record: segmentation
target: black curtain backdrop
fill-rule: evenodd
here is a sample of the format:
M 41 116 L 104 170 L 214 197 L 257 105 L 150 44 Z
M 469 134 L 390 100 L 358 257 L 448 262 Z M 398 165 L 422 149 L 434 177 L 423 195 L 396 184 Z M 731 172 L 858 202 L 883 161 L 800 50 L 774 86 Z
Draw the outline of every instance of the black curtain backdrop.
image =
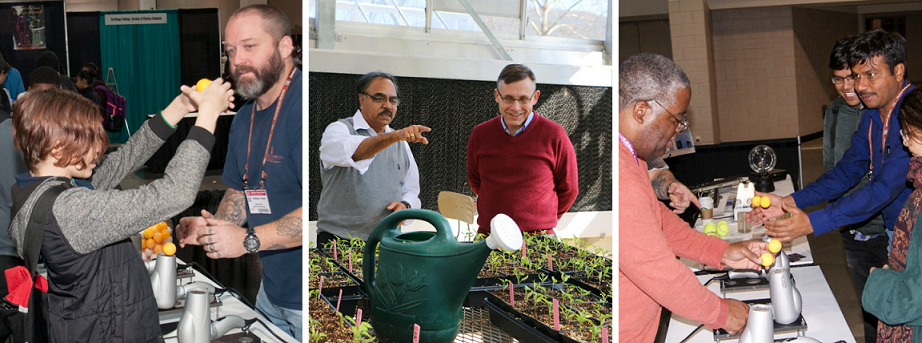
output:
M 437 211 L 437 195 L 443 190 L 472 195 L 466 176 L 466 147 L 471 131 L 477 125 L 499 114 L 493 95 L 496 82 L 402 77 L 397 77 L 401 104 L 390 126 L 396 130 L 416 123 L 428 126 L 434 130 L 426 134 L 430 141 L 429 145 L 409 144 L 420 170 L 421 199 L 423 208 Z M 607 211 L 612 209 L 612 88 L 542 84 L 538 74 L 538 89 L 541 93 L 535 109 L 540 114 L 558 123 L 565 128 L 576 150 L 578 167 L 580 193 L 570 211 Z M 310 181 L 309 220 L 317 220 L 316 207 L 321 190 L 319 152 L 321 136 L 327 125 L 341 118 L 351 117 L 358 107 L 355 83 L 361 75 L 311 72 L 309 76 L 309 155 Z
M 49 50 L 55 52 L 64 65 L 66 53 L 65 14 L 63 1 L 39 1 L 35 2 L 6 2 L 0 3 L 0 50 L 9 64 L 20 71 L 26 90 L 31 83 L 28 78 L 32 71 L 36 68 L 35 61 L 42 52 Z M 13 41 L 16 21 L 12 11 L 13 6 L 21 5 L 38 5 L 43 6 L 43 19 L 45 23 L 44 33 L 46 45 L 46 49 L 20 50 L 14 50 Z
M 100 42 L 99 37 L 100 31 L 99 16 L 99 12 L 69 12 L 67 15 L 67 25 L 69 41 L 70 59 L 69 64 L 70 68 L 68 76 L 75 77 L 86 63 L 94 63 L 97 67 L 101 67 Z M 101 71 L 100 79 L 105 81 L 105 71 Z M 89 36 L 95 38 L 90 40 Z M 62 64 L 65 62 L 62 57 Z
M 220 77 L 220 30 L 220 26 L 217 7 L 209 9 L 179 9 L 179 22 L 181 52 L 182 56 L 181 61 L 181 83 L 187 85 L 193 85 L 202 78 L 213 79 Z

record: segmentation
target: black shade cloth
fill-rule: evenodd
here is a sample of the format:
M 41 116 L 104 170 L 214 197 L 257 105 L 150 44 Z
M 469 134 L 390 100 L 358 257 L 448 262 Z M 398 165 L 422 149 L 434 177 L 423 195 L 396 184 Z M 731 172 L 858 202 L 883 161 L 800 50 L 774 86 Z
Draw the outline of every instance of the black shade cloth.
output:
M 397 77 L 401 103 L 391 127 L 397 129 L 416 124 L 426 125 L 434 130 L 424 134 L 430 141 L 429 145 L 409 144 L 419 168 L 422 208 L 437 210 L 437 195 L 442 190 L 472 195 L 467 179 L 466 168 L 466 154 L 467 142 L 474 127 L 498 114 L 498 106 L 493 97 L 496 82 L 402 77 Z M 576 151 L 579 177 L 579 195 L 569 211 L 607 211 L 612 209 L 612 88 L 542 84 L 538 74 L 539 101 L 534 108 L 540 114 L 558 123 L 567 131 Z M 311 72 L 309 76 L 309 166 L 310 207 L 309 220 L 317 220 L 316 206 L 321 192 L 319 149 L 322 134 L 327 125 L 339 119 L 351 117 L 358 108 L 358 98 L 355 83 L 361 75 Z
M 71 37 L 69 45 L 70 58 L 69 61 L 69 76 L 75 77 L 86 63 L 94 63 L 97 67 L 101 67 L 100 43 L 99 36 L 100 32 L 99 19 L 99 12 L 67 12 L 67 22 L 68 36 Z M 100 71 L 99 78 L 104 81 L 106 76 L 105 71 Z M 77 37 L 93 37 L 96 39 L 80 39 Z M 62 66 L 65 62 L 63 56 L 58 56 L 61 60 Z
M 194 126 L 196 118 L 187 118 L 181 120 L 177 125 L 177 129 L 151 157 L 146 163 L 148 172 L 157 173 L 162 173 L 180 145 L 185 139 L 190 129 Z M 211 158 L 207 167 L 208 170 L 223 169 L 226 158 L 230 126 L 234 117 L 233 115 L 221 115 L 217 121 L 214 134 L 216 138 L 215 144 L 211 152 Z M 159 120 L 159 114 L 152 118 Z
M 220 26 L 217 7 L 208 9 L 179 9 L 179 20 L 181 60 L 181 82 L 185 85 L 194 85 L 198 80 L 205 78 L 212 80 L 220 77 L 220 51 L 221 47 Z
M 248 300 L 250 304 L 255 306 L 257 295 L 261 280 L 261 265 L 257 254 L 249 254 L 233 259 L 220 259 L 216 260 L 208 258 L 202 246 L 188 245 L 181 249 L 177 243 L 176 256 L 186 263 L 195 262 L 204 270 L 226 287 L 232 288 L 238 291 Z M 195 202 L 191 207 L 172 218 L 173 224 L 178 224 L 180 219 L 187 216 L 200 216 L 202 208 L 212 213 L 216 211 L 226 190 L 207 190 L 198 192 Z

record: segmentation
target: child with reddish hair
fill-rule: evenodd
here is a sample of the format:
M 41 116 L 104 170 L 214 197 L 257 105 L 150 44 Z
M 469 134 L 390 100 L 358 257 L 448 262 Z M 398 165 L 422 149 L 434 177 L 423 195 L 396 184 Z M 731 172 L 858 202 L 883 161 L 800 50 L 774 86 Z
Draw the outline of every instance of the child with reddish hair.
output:
M 50 342 L 162 342 L 156 303 L 146 268 L 129 238 L 141 229 L 167 219 L 192 205 L 207 165 L 215 138 L 213 134 L 217 118 L 233 98 L 229 85 L 219 78 L 201 93 L 183 85 L 182 92 L 158 115 L 145 122 L 132 138 L 116 151 L 103 158 L 109 139 L 100 122 L 98 105 L 76 93 L 58 89 L 29 92 L 18 100 L 13 110 L 13 138 L 16 148 L 22 151 L 29 172 L 17 175 L 12 191 L 14 216 L 9 231 L 22 258 L 25 231 L 37 199 L 50 188 L 61 185 L 66 189 L 54 200 L 45 228 L 41 250 L 48 274 L 47 327 Z M 126 176 L 135 171 L 154 153 L 173 132 L 178 122 L 188 113 L 197 110 L 199 114 L 193 127 L 164 172 L 164 177 L 137 189 L 121 190 L 115 188 Z

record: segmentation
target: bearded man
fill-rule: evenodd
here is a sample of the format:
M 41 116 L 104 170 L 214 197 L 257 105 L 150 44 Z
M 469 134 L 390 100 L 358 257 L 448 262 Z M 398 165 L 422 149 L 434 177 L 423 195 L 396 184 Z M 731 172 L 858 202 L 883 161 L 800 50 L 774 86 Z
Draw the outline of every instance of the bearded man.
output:
M 181 220 L 177 231 L 181 247 L 187 244 L 202 245 L 210 258 L 235 258 L 245 254 L 258 253 L 262 267 L 262 280 L 257 299 L 257 308 L 277 326 L 301 341 L 302 320 L 302 72 L 294 67 L 292 56 L 293 46 L 290 34 L 290 23 L 283 12 L 266 5 L 253 5 L 239 9 L 230 17 L 225 30 L 225 45 L 237 94 L 248 100 L 239 110 L 232 123 L 222 181 L 229 187 L 215 214 L 202 210 L 202 217 L 186 217 Z

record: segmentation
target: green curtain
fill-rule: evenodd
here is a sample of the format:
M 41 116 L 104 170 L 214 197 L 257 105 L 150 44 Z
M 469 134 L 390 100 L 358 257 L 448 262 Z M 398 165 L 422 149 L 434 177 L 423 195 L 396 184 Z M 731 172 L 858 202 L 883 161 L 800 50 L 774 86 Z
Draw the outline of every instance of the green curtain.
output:
M 181 75 L 179 27 L 178 12 L 174 10 L 100 12 L 101 77 L 105 82 L 109 68 L 113 68 L 119 93 L 126 98 L 126 111 L 127 127 L 133 135 L 150 114 L 160 113 L 180 92 Z M 114 25 L 106 25 L 105 16 L 109 14 L 127 14 L 130 13 L 167 13 L 167 24 Z M 114 134 L 110 133 L 110 142 L 115 143 L 124 143 L 129 136 L 127 130 Z

